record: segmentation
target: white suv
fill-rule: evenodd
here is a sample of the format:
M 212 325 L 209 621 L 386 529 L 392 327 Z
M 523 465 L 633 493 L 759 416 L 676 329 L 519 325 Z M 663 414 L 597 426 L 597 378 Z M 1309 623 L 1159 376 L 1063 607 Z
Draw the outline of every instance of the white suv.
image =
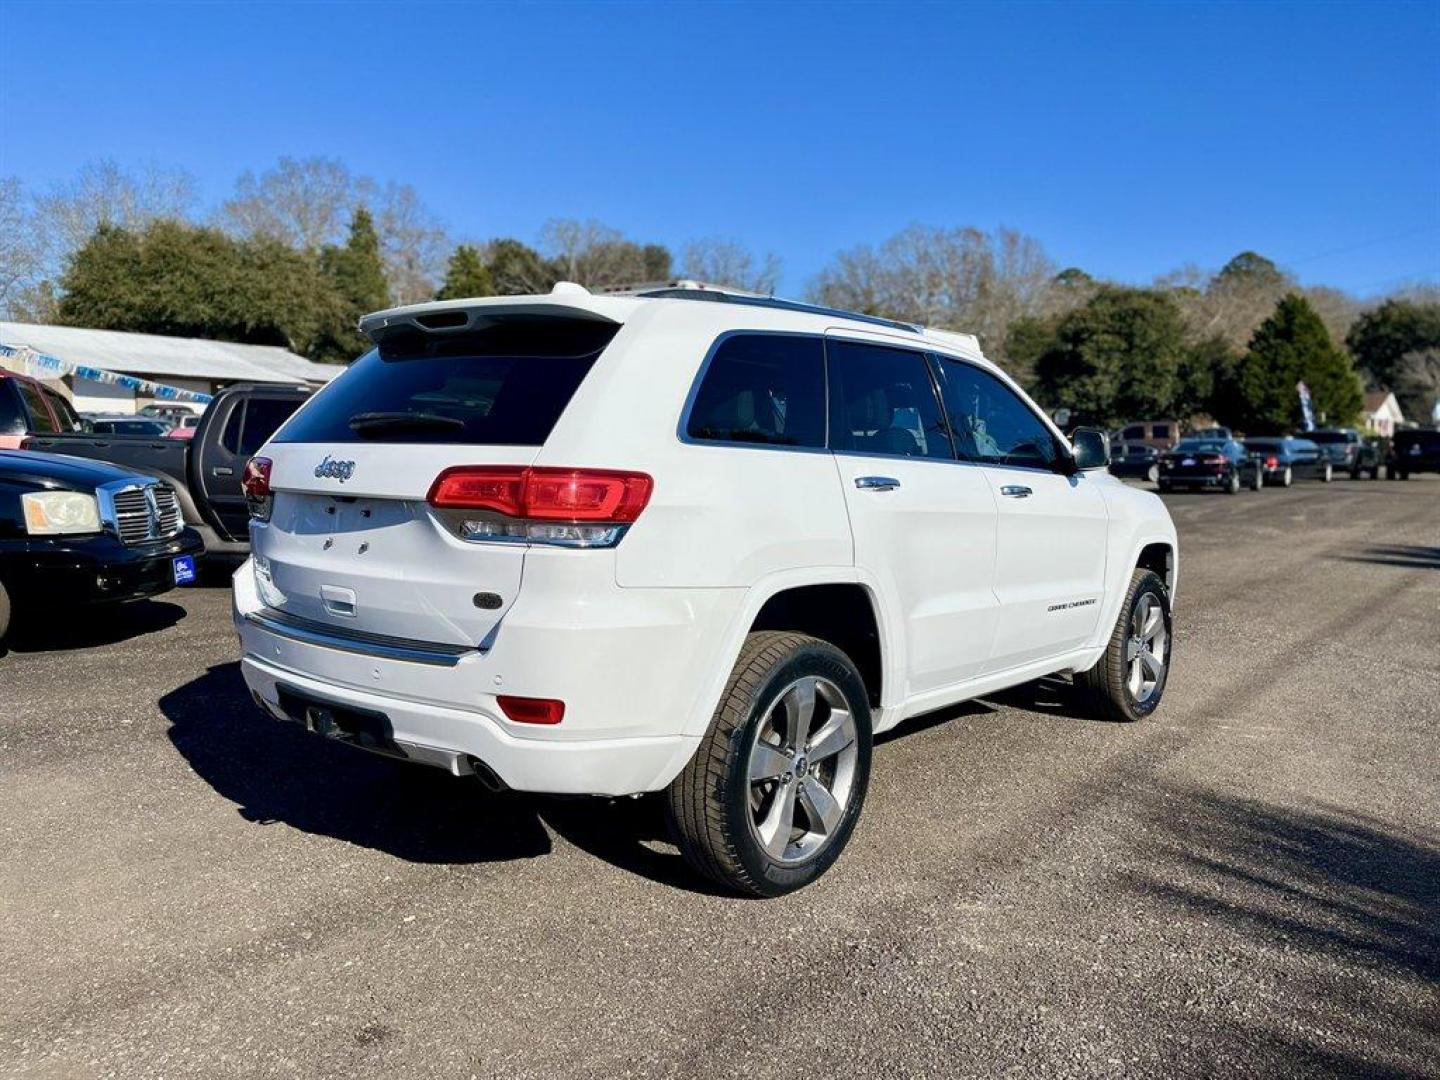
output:
M 1166 686 L 1177 563 L 1176 533 L 1161 500 L 1109 476 L 1104 434 L 1080 431 L 1072 444 L 1006 375 L 983 358 L 975 338 L 787 302 L 682 286 L 604 297 L 564 283 L 548 295 L 439 302 L 379 312 L 360 324 L 377 346 L 306 403 L 247 466 L 253 556 L 234 577 L 234 614 L 247 682 L 262 709 L 342 741 L 521 791 L 619 796 L 664 790 L 678 843 L 697 869 L 737 891 L 776 896 L 815 879 L 839 856 L 861 812 L 875 735 L 911 716 L 1057 672 L 1069 672 L 1100 715 L 1130 721 L 1154 711 Z

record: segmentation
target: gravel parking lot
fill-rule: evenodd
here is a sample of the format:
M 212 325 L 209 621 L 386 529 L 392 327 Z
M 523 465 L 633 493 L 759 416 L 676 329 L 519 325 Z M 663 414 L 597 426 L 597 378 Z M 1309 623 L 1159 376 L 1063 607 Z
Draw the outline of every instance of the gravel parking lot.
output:
M 1355 1074 L 1433 1077 L 1440 1069 L 1440 477 L 1168 498 L 1182 538 L 1176 665 L 1160 716 L 1132 727 L 1075 716 L 1062 687 L 1044 684 L 906 724 L 878 748 L 867 811 L 847 855 L 816 887 L 771 903 L 715 896 L 679 862 L 653 801 L 493 799 L 463 780 L 363 755 L 262 718 L 243 693 L 222 582 L 129 607 L 111 622 L 20 636 L 0 667 L 0 1075 L 33 1077 L 911 1075 Z

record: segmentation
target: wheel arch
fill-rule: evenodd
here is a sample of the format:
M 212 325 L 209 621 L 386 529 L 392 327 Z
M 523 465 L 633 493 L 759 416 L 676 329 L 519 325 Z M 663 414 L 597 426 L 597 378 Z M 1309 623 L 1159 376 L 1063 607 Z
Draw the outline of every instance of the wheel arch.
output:
M 749 589 L 731 623 L 711 684 L 707 687 L 687 734 L 702 735 L 719 701 L 748 634 L 757 630 L 795 630 L 826 640 L 851 656 L 864 679 L 872 709 L 877 714 L 904 694 L 903 634 L 892 617 L 877 581 L 855 566 L 784 571 L 765 578 Z M 859 620 L 859 627 L 874 634 L 869 641 L 849 623 L 846 633 L 836 633 L 832 623 L 828 628 L 819 618 L 839 611 Z

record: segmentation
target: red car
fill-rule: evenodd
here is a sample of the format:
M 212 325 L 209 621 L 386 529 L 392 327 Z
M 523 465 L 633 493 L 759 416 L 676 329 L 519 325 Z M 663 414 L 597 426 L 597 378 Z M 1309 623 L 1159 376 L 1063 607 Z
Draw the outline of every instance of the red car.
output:
M 0 449 L 19 449 L 24 439 L 32 435 L 50 435 L 82 431 L 82 423 L 69 401 L 37 380 L 0 369 Z

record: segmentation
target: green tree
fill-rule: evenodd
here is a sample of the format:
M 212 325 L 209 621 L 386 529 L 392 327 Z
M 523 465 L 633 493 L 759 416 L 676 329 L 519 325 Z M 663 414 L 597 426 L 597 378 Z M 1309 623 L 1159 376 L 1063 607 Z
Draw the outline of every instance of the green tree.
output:
M 1216 334 L 1191 344 L 1187 349 L 1179 373 L 1180 388 L 1174 413 L 1182 419 L 1202 412 L 1226 424 L 1237 424 L 1242 409 L 1240 405 L 1241 397 L 1237 384 L 1237 368 L 1242 354 L 1222 335 Z
M 1067 407 L 1078 422 L 1115 426 L 1129 420 L 1169 415 L 1180 388 L 1180 367 L 1186 353 L 1185 325 L 1177 304 L 1167 293 L 1132 288 L 1104 287 L 1084 305 L 1059 319 L 1052 342 L 1035 360 L 1036 391 L 1049 408 Z
M 473 245 L 463 244 L 456 248 L 450 257 L 442 286 L 437 294 L 437 299 L 444 300 L 491 296 L 495 291 L 490 272 L 482 258 L 480 251 Z
M 1220 287 L 1243 287 L 1259 289 L 1280 287 L 1289 280 L 1273 261 L 1252 251 L 1244 251 L 1232 258 L 1216 275 L 1214 284 Z
M 359 319 L 366 314 L 389 307 L 389 295 L 378 237 L 371 214 L 365 207 L 358 207 L 352 217 L 345 245 L 325 247 L 320 254 L 320 264 L 342 306 L 344 317 L 312 350 L 313 358 L 325 362 L 348 363 L 367 349 L 368 341 L 358 330 Z
M 495 295 L 517 295 L 547 292 L 559 279 L 557 270 L 533 249 L 518 240 L 503 238 L 490 242 L 487 265 Z
M 314 260 L 274 241 L 240 241 L 214 230 L 161 219 L 138 231 L 103 225 L 70 258 L 61 281 L 62 294 L 56 309 L 57 321 L 69 325 L 284 346 L 300 353 L 309 352 L 320 338 L 332 332 L 342 318 L 339 301 Z
M 1305 298 L 1292 292 L 1280 300 L 1274 313 L 1259 326 L 1237 368 L 1239 426 L 1252 433 L 1279 433 L 1300 427 L 1302 415 L 1297 386 L 1302 380 L 1309 388 L 1317 418 L 1329 424 L 1345 424 L 1354 420 L 1361 410 L 1363 399 L 1360 381 L 1348 356 L 1336 346 L 1318 315 Z
M 1404 299 L 1392 299 L 1358 316 L 1346 336 L 1346 344 L 1358 365 L 1362 368 L 1372 388 L 1391 388 L 1395 386 L 1401 359 L 1409 353 L 1440 347 L 1440 303 L 1419 303 Z

